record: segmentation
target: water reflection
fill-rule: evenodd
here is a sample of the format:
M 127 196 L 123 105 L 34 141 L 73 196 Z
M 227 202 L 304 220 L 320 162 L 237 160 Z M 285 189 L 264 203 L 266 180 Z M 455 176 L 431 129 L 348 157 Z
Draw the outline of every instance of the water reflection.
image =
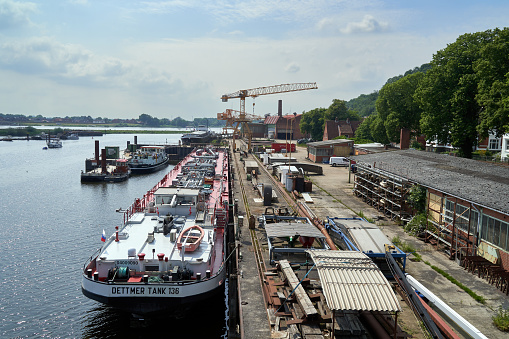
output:
M 113 308 L 99 304 L 95 307 L 90 308 L 83 316 L 82 327 L 82 338 L 147 338 L 147 336 L 160 334 L 164 333 L 173 338 L 227 338 L 225 314 L 226 313 L 224 292 L 219 294 L 194 308 L 190 313 L 183 318 L 179 319 L 173 318 L 164 313 L 140 318 Z

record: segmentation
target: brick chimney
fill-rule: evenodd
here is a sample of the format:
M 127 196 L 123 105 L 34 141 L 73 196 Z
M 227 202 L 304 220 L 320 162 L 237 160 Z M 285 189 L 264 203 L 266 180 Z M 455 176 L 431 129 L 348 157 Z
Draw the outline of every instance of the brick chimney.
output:
M 400 149 L 409 149 L 410 147 L 410 129 L 406 128 L 402 128 L 400 131 Z
M 281 117 L 282 117 L 282 100 L 278 100 L 278 116 Z

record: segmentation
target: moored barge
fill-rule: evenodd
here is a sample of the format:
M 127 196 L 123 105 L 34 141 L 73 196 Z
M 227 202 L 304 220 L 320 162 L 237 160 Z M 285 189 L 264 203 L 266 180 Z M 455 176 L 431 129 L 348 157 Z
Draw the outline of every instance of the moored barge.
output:
M 166 311 L 175 316 L 183 315 L 197 303 L 207 299 L 224 288 L 226 273 L 226 233 L 228 225 L 230 192 L 229 187 L 229 165 L 227 149 L 210 149 L 203 150 L 195 150 L 174 167 L 166 176 L 140 199 L 136 199 L 132 206 L 124 212 L 124 222 L 110 237 L 106 237 L 105 244 L 84 264 L 82 280 L 82 291 L 87 297 L 132 313 L 142 315 L 162 311 Z M 194 237 L 193 231 L 200 229 L 199 238 Z M 193 246 L 186 246 L 187 242 Z

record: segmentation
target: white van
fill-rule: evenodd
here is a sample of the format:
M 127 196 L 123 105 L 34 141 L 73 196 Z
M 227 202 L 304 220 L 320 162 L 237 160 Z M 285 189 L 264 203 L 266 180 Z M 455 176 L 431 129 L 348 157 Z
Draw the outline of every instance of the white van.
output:
M 343 157 L 330 157 L 329 162 L 332 166 L 343 166 L 348 167 L 349 165 L 349 161 L 347 158 Z

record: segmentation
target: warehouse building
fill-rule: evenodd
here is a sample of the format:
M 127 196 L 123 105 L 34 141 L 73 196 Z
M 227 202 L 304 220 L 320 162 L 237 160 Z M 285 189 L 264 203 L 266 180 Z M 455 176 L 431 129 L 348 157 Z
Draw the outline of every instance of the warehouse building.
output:
M 307 146 L 307 158 L 316 163 L 328 162 L 331 157 L 338 156 L 342 156 L 346 157 L 353 154 L 354 143 L 352 140 L 342 139 L 336 139 L 334 140 L 320 141 L 308 143 Z
M 509 167 L 435 153 L 412 150 L 395 151 L 376 153 L 352 157 L 357 161 L 357 171 L 355 179 L 354 194 L 391 218 L 407 221 L 411 218 L 413 212 L 408 199 L 411 189 L 419 186 L 425 189 L 426 201 L 427 226 L 425 231 L 426 239 L 449 253 L 451 258 L 461 259 L 473 255 L 480 256 L 495 264 L 500 265 L 504 270 L 509 270 L 509 188 Z

